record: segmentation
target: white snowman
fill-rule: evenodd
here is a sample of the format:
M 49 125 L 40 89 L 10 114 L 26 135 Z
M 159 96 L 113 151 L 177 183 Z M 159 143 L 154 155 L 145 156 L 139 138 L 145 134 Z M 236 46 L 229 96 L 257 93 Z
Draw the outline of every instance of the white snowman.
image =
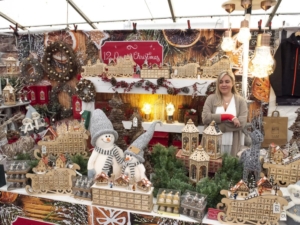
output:
M 111 122 L 102 110 L 96 109 L 92 114 L 90 126 L 91 140 L 91 144 L 95 147 L 88 161 L 88 177 L 94 179 L 95 175 L 104 177 L 104 178 L 108 179 L 108 173 L 111 166 L 113 167 L 113 175 L 120 176 L 124 156 L 123 151 L 119 147 L 114 144 L 118 137 L 118 133 L 114 130 Z
M 125 157 L 124 162 L 122 168 L 122 174 L 128 174 L 130 177 L 130 179 L 134 179 L 135 182 L 138 182 L 142 180 L 147 181 L 149 181 L 148 180 L 145 174 L 145 168 L 143 164 L 144 160 L 144 147 L 145 149 L 153 136 L 156 124 L 159 123 L 161 124 L 161 121 L 154 121 L 150 126 L 147 131 L 138 137 L 128 148 L 124 153 Z

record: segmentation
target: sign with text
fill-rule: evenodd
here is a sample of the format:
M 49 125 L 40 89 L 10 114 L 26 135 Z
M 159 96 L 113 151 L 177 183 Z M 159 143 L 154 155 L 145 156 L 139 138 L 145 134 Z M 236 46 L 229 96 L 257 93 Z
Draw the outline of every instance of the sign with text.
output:
M 15 221 L 11 223 L 13 224 L 11 225 L 55 225 L 54 223 L 44 222 L 45 221 L 40 221 L 22 217 L 17 217 Z
M 110 59 L 116 60 L 119 56 L 123 57 L 126 55 L 132 55 L 133 60 L 142 68 L 143 63 L 146 62 L 150 65 L 156 64 L 159 66 L 163 64 L 163 46 L 157 41 L 106 41 L 101 48 L 101 56 L 104 63 L 108 64 Z

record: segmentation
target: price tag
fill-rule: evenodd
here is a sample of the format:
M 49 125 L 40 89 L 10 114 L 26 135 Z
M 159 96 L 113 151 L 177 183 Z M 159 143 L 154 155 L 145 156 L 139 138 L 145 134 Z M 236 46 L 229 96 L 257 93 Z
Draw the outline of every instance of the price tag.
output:
M 42 148 L 42 154 L 46 154 L 47 153 L 46 146 L 43 145 Z
M 280 212 L 280 203 L 275 202 L 273 205 L 273 213 L 275 214 L 279 214 Z
M 280 221 L 287 221 L 287 216 L 285 208 L 284 210 L 282 210 L 280 217 Z

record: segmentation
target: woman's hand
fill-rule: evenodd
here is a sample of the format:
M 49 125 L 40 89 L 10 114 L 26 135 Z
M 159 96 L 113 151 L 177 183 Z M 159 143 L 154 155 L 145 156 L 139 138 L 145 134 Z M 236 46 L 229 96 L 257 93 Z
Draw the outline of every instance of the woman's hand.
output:
M 235 127 L 240 127 L 241 126 L 240 122 L 237 117 L 234 117 L 232 120 L 233 123 Z

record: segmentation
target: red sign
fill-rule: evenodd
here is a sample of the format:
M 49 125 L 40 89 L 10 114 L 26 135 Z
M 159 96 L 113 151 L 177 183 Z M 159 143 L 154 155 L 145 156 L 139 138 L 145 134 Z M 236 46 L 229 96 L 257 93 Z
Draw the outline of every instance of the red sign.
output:
M 102 45 L 101 50 L 101 54 L 103 62 L 107 64 L 109 63 L 109 59 L 113 59 L 116 61 L 117 57 L 128 55 L 132 55 L 133 60 L 141 67 L 146 61 L 149 66 L 155 63 L 159 66 L 163 64 L 163 46 L 157 41 L 107 41 Z
M 54 223 L 50 223 L 42 221 L 39 221 L 27 218 L 21 217 L 17 217 L 17 219 L 11 224 L 14 225 L 55 225 Z

